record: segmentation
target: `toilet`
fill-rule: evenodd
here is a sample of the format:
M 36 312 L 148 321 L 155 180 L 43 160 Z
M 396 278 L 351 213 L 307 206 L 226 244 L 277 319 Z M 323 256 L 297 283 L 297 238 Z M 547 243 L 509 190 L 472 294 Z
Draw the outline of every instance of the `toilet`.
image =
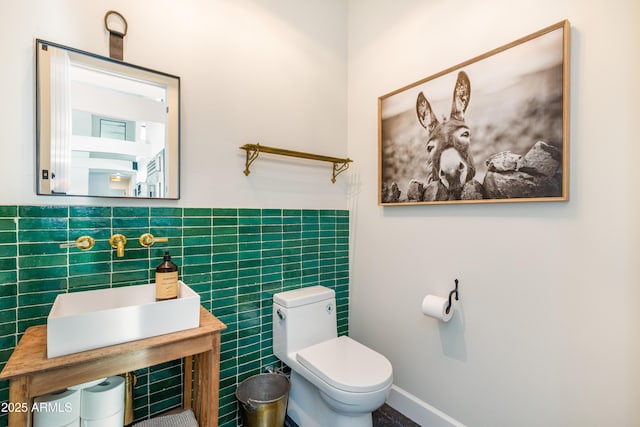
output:
M 291 386 L 287 414 L 299 427 L 372 427 L 372 413 L 385 402 L 393 381 L 391 364 L 384 356 L 346 336 L 337 337 L 336 303 L 334 290 L 322 286 L 312 286 L 274 294 L 273 299 L 273 343 L 274 355 L 291 368 Z

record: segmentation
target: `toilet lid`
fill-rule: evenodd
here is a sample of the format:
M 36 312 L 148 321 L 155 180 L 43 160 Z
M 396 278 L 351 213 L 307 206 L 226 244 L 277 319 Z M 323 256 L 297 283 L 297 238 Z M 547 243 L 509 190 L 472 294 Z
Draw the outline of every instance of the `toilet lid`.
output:
M 378 390 L 389 386 L 392 381 L 392 367 L 389 361 L 382 355 L 357 342 L 346 336 L 342 336 L 305 348 L 299 351 L 296 356 L 297 361 L 316 375 L 337 389 L 353 392 L 366 392 Z

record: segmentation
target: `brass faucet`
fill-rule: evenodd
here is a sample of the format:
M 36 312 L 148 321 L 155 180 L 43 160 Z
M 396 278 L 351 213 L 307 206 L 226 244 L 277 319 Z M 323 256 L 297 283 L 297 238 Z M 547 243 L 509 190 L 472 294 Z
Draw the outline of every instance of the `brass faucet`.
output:
M 124 249 L 127 242 L 127 240 L 125 236 L 121 234 L 113 234 L 109 240 L 109 245 L 110 243 L 111 247 L 116 249 L 116 256 L 119 257 L 123 257 L 124 255 Z

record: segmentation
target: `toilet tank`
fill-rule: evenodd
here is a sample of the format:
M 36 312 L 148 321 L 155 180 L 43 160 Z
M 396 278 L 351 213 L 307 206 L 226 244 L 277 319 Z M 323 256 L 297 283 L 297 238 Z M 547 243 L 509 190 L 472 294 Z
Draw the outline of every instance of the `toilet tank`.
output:
M 287 356 L 305 347 L 337 337 L 337 326 L 335 292 L 331 289 L 321 286 L 312 286 L 274 294 L 273 299 L 273 343 L 274 353 L 278 358 L 286 363 Z

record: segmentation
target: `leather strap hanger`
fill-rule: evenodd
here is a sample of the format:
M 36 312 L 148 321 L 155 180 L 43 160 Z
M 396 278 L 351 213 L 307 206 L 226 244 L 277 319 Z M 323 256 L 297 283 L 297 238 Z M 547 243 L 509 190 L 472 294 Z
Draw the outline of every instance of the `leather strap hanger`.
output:
M 110 50 L 109 54 L 111 58 L 120 60 L 121 62 L 123 59 L 123 40 L 127 33 L 128 28 L 128 24 L 125 18 L 118 11 L 110 10 L 105 14 L 104 21 L 105 26 L 106 30 L 110 33 L 110 37 L 109 42 Z M 117 31 L 109 27 L 108 19 L 111 15 L 115 15 L 121 19 L 123 23 L 124 28 L 123 32 Z

